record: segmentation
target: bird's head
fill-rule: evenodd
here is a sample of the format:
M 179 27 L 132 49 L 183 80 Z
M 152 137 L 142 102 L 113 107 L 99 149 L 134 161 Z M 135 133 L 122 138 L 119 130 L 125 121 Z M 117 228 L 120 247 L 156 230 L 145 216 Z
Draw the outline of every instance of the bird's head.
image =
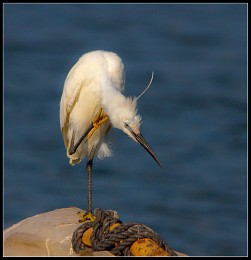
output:
M 114 113 L 110 114 L 110 119 L 114 127 L 115 127 L 121 130 L 134 140 L 136 142 L 140 144 L 152 157 L 161 167 L 161 164 L 159 160 L 155 154 L 152 149 L 142 135 L 140 131 L 141 120 L 141 116 L 137 113 L 137 98 L 123 97 L 123 102 L 120 102 L 120 105 L 115 108 Z

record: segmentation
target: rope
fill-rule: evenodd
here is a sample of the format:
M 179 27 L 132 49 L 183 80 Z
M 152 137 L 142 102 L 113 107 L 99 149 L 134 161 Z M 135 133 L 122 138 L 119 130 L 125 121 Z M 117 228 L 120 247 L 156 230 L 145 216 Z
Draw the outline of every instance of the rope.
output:
M 156 243 L 171 256 L 178 256 L 153 230 L 146 226 L 142 224 L 134 223 L 123 223 L 118 219 L 118 215 L 116 211 L 109 210 L 105 211 L 101 209 L 95 209 L 94 213 L 95 219 L 93 222 L 89 221 L 86 221 L 75 230 L 72 237 L 72 245 L 74 250 L 78 255 L 82 250 L 93 251 L 101 251 L 106 250 L 117 256 L 131 256 L 130 247 L 134 242 L 140 239 L 147 238 L 151 239 Z M 92 234 L 90 238 L 92 247 L 91 248 L 86 245 L 82 243 L 82 236 L 89 228 L 93 228 Z M 111 226 L 116 223 L 120 224 L 110 230 Z

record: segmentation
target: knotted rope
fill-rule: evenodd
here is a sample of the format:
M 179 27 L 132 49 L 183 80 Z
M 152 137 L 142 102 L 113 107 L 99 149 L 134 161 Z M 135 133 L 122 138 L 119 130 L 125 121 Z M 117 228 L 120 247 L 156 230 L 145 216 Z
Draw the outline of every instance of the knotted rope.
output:
M 95 218 L 93 222 L 89 221 L 86 221 L 75 230 L 72 237 L 72 245 L 74 250 L 78 255 L 82 250 L 91 251 L 101 251 L 106 250 L 117 256 L 129 256 L 133 255 L 130 249 L 133 243 L 142 239 L 148 238 L 155 242 L 160 248 L 167 252 L 167 255 L 174 256 L 178 256 L 153 230 L 146 226 L 142 224 L 134 223 L 123 223 L 118 219 L 118 215 L 116 211 L 109 210 L 105 211 L 101 209 L 95 209 L 94 214 Z M 91 247 L 83 243 L 82 240 L 83 234 L 92 227 L 92 233 L 90 237 Z

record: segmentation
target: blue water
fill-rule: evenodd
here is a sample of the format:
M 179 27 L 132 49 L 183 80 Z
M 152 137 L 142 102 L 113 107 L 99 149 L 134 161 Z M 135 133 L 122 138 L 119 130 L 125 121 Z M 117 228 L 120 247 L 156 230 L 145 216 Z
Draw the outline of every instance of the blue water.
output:
M 85 162 L 73 167 L 68 164 L 59 124 L 59 104 L 66 75 L 81 55 L 92 50 L 102 49 L 117 52 L 123 60 L 126 72 L 126 95 L 139 95 L 148 84 L 152 70 L 155 74 L 151 89 L 139 100 L 139 112 L 143 117 L 142 132 L 163 164 L 163 169 L 159 168 L 152 158 L 139 146 L 118 130 L 114 130 L 113 158 L 94 162 L 93 190 L 94 194 L 93 207 L 117 210 L 123 222 L 137 222 L 145 224 L 152 228 L 174 249 L 193 256 L 247 256 L 247 6 L 243 4 L 4 4 L 4 224 L 5 228 L 30 216 L 59 208 L 73 206 L 86 209 L 86 185 Z

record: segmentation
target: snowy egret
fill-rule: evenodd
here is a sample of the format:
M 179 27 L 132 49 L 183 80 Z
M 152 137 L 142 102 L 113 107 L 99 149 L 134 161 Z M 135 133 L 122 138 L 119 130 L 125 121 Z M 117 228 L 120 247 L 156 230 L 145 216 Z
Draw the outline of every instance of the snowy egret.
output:
M 86 155 L 87 159 L 86 169 L 87 177 L 87 186 L 88 190 L 87 197 L 87 212 L 91 214 L 92 210 L 92 186 L 91 179 L 93 159 L 95 155 L 100 159 L 111 156 L 109 136 L 109 131 L 111 127 L 118 128 L 128 135 L 135 141 L 143 146 L 148 153 L 153 157 L 156 162 L 160 165 L 160 161 L 141 134 L 140 131 L 141 117 L 137 112 L 137 102 L 138 98 L 126 97 L 123 95 L 124 87 L 124 66 L 119 56 L 113 52 L 101 51 L 100 50 L 88 53 L 82 56 L 72 68 L 66 78 L 60 104 L 60 124 L 67 155 L 72 165 L 79 163 Z

